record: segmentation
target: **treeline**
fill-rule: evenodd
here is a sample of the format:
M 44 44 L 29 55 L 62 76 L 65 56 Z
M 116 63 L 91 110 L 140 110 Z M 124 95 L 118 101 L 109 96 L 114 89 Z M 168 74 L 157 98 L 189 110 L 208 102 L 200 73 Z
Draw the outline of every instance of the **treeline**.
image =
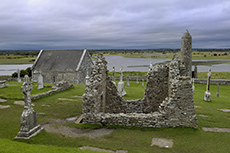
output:
M 37 56 L 39 52 L 40 51 L 34 50 L 1 50 L 0 53 L 0 55 L 9 55 L 7 56 L 14 55 L 29 56 Z

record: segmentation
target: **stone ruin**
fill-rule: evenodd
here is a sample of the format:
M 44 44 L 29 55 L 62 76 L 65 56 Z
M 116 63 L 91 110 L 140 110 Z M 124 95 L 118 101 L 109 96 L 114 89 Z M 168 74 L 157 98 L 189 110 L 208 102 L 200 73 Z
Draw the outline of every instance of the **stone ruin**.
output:
M 99 54 L 94 66 L 92 72 L 89 82 L 85 89 L 85 92 L 83 96 L 83 123 L 87 123 L 107 125 L 135 126 L 144 127 L 190 127 L 197 128 L 197 120 L 194 107 L 194 102 L 191 82 L 189 77 L 185 70 L 185 66 L 178 61 L 178 57 L 176 54 L 172 61 L 165 65 L 157 65 L 151 69 L 149 71 L 147 75 L 147 84 L 145 89 L 144 98 L 135 100 L 124 100 L 118 93 L 117 89 L 112 80 L 108 75 L 107 64 L 102 54 Z

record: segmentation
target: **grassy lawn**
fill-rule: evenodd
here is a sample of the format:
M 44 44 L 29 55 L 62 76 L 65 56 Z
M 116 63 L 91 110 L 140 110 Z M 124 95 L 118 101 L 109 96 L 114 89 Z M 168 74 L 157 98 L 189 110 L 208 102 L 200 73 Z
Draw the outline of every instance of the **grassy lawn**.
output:
M 205 84 L 195 84 L 194 100 L 197 107 L 196 112 L 198 120 L 198 129 L 186 128 L 145 128 L 129 127 L 107 126 L 104 128 L 113 128 L 114 130 L 111 134 L 98 138 L 90 138 L 86 137 L 72 138 L 63 136 L 63 135 L 51 133 L 44 131 L 29 140 L 14 140 L 14 138 L 20 130 L 20 117 L 24 106 L 14 105 L 14 100 L 23 99 L 23 95 L 20 91 L 21 84 L 14 81 L 12 81 L 8 87 L 0 89 L 1 98 L 6 98 L 8 101 L 0 105 L 9 105 L 12 107 L 5 109 L 0 109 L 0 152 L 81 152 L 76 147 L 85 146 L 90 146 L 114 150 L 127 150 L 131 153 L 169 152 L 202 152 L 206 153 L 215 152 L 229 152 L 230 148 L 229 144 L 230 140 L 230 133 L 204 132 L 201 127 L 215 127 L 230 128 L 230 113 L 225 113 L 217 110 L 223 108 L 230 109 L 230 94 L 229 96 L 230 86 L 220 85 L 220 97 L 215 97 L 216 91 L 216 85 L 211 85 L 211 102 L 205 102 L 203 99 L 206 86 Z M 43 115 L 37 115 L 39 124 L 52 121 L 56 119 L 63 119 L 71 117 L 78 116 L 82 113 L 82 98 L 80 97 L 84 92 L 85 85 L 75 85 L 75 87 L 71 89 L 32 101 L 35 105 L 34 108 L 37 113 L 46 113 Z M 145 87 L 140 83 L 136 85 L 136 81 L 130 81 L 131 87 L 125 87 L 127 94 L 123 99 L 134 99 L 143 98 L 144 91 Z M 155 146 L 150 146 L 152 138 L 166 138 L 173 139 L 174 144 L 172 148 L 168 149 Z M 95 128 L 99 128 L 102 126 L 96 125 L 90 125 L 76 124 L 70 122 L 64 125 L 67 126 L 89 130 Z M 31 93 L 34 94 L 50 90 L 50 88 L 45 88 L 41 90 L 36 89 L 36 83 Z M 60 100 L 57 98 L 66 98 L 77 99 L 74 101 L 70 101 Z M 198 115 L 206 115 L 209 117 L 203 117 Z M 44 107 L 44 105 L 50 105 L 50 107 Z

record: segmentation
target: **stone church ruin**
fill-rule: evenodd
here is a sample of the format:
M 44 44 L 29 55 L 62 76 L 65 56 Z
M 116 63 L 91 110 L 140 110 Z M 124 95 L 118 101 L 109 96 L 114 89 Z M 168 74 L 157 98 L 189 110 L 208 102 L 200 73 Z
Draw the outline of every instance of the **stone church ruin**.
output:
M 32 67 L 33 81 L 37 83 L 39 75 L 41 75 L 44 82 L 47 83 L 53 83 L 61 81 L 66 81 L 70 83 L 81 84 L 85 84 L 85 78 L 87 74 L 91 74 L 91 68 L 93 64 L 92 60 L 89 54 L 88 53 L 87 49 L 81 50 L 53 50 L 55 51 L 48 50 L 44 50 L 42 49 Z
M 190 127 L 197 128 L 197 120 L 194 107 L 194 102 L 190 75 L 191 73 L 191 69 L 188 74 L 187 68 L 184 64 L 180 63 L 176 54 L 171 62 L 165 65 L 157 65 L 149 70 L 147 74 L 147 84 L 145 90 L 144 96 L 142 99 L 132 100 L 124 100 L 118 93 L 117 89 L 112 80 L 108 75 L 107 64 L 102 54 L 99 54 L 94 66 L 93 67 L 88 86 L 86 84 L 85 92 L 83 96 L 83 123 L 89 123 L 107 125 L 137 126 L 142 127 Z M 190 68 L 189 64 L 188 68 Z

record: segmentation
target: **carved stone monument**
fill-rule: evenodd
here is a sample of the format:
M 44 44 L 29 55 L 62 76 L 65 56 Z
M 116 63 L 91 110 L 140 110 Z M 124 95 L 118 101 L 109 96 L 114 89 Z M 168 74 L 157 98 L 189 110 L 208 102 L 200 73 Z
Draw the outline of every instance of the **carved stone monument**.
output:
M 24 80 L 23 86 L 21 88 L 22 93 L 23 91 L 24 97 L 24 101 L 25 103 L 24 110 L 21 116 L 21 126 L 20 131 L 15 138 L 18 139 L 29 139 L 34 136 L 41 132 L 44 129 L 39 125 L 37 125 L 37 118 L 35 110 L 32 108 L 31 103 L 31 97 L 30 93 L 33 87 L 32 84 L 29 79 L 28 75 L 25 75 Z
M 115 77 L 115 67 L 113 67 L 113 75 L 112 79 L 115 86 L 116 86 Z
M 88 70 L 87 73 L 87 74 L 85 78 L 85 85 L 89 85 L 89 78 L 90 78 L 88 74 Z
M 211 98 L 210 87 L 210 83 L 211 73 L 211 69 L 209 69 L 209 71 L 207 75 L 208 76 L 207 81 L 207 89 L 204 95 L 204 100 L 209 102 L 210 100 L 211 102 Z
M 122 73 L 123 73 L 122 70 L 122 66 L 120 69 L 120 82 L 118 84 L 118 93 L 121 97 L 125 95 L 126 95 L 126 93 L 124 89 L 124 85 Z
M 153 65 L 151 61 L 150 63 L 149 70 L 150 72 L 153 68 Z
M 126 81 L 126 86 L 129 87 L 130 87 L 129 78 L 129 74 L 127 74 Z
M 136 83 L 139 84 L 138 78 L 139 79 L 138 75 L 137 73 L 137 78 Z
M 17 80 L 19 82 L 21 82 L 20 74 L 20 70 L 18 68 L 17 70 L 18 77 Z
M 219 97 L 219 84 L 217 84 L 217 88 L 216 97 Z
M 37 79 L 38 84 L 37 85 L 37 89 L 42 89 L 43 87 L 43 77 L 40 71 L 39 71 Z
M 195 92 L 194 79 L 192 79 L 193 84 L 192 87 L 192 91 Z

